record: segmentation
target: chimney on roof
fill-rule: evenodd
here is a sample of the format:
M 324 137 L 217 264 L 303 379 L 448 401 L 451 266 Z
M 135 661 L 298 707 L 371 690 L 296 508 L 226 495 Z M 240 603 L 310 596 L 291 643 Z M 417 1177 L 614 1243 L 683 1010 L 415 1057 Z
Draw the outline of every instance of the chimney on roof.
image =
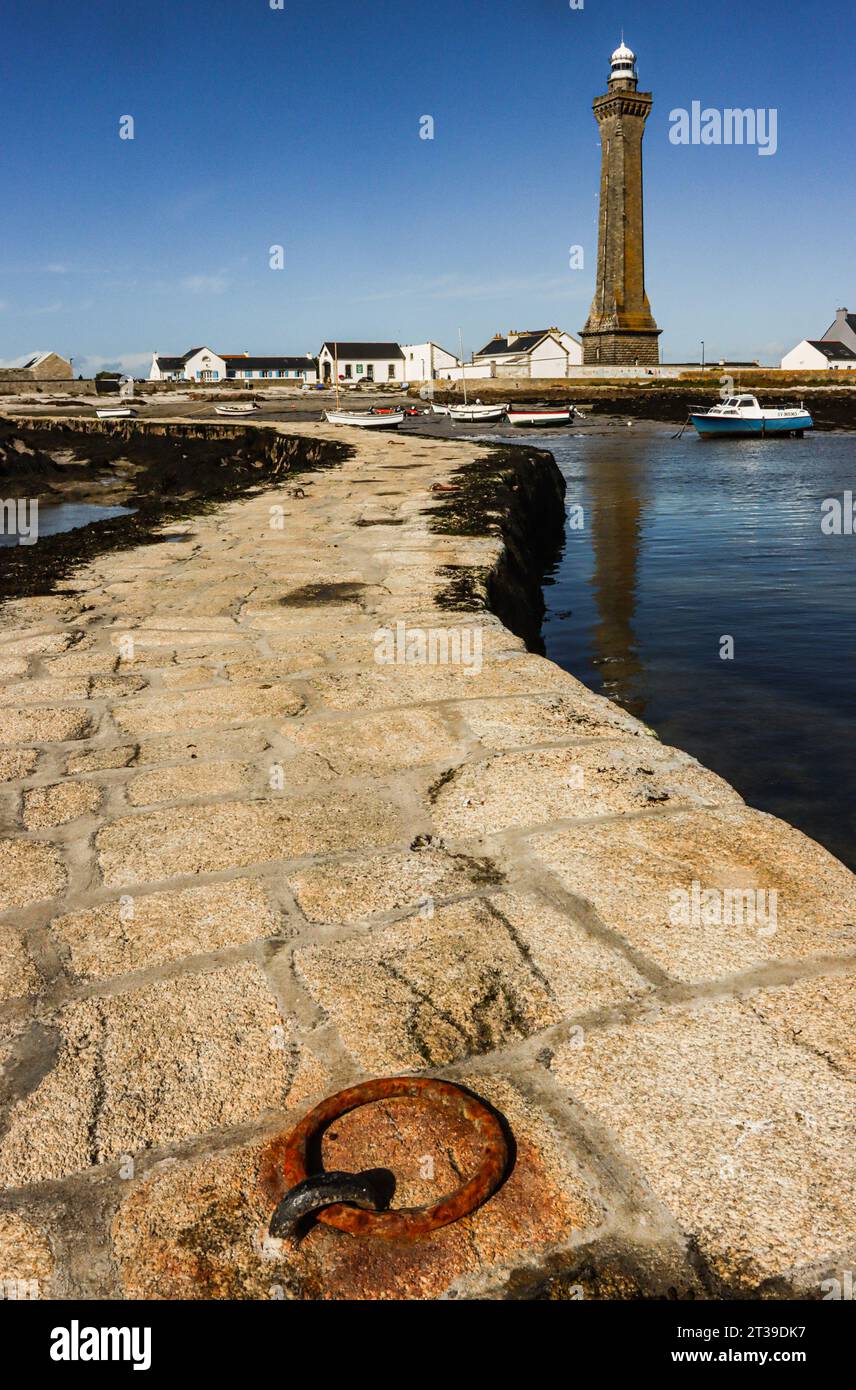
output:
M 507 341 L 510 346 L 513 341 L 515 341 L 518 336 L 517 330 L 509 330 L 507 337 Z

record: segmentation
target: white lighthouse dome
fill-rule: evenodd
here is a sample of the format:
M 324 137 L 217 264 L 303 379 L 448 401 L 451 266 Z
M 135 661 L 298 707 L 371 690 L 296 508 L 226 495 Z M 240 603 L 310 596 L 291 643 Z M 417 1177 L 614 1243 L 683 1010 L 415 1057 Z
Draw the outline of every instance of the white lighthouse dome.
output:
M 611 66 L 610 83 L 619 81 L 636 82 L 636 55 L 624 42 L 622 37 L 621 45 L 611 54 Z

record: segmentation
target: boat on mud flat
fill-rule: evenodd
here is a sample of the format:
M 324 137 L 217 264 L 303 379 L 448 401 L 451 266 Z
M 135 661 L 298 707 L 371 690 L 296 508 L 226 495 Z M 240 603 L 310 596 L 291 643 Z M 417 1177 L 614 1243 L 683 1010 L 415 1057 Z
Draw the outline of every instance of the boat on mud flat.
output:
M 472 423 L 486 423 L 503 420 L 509 408 L 509 404 L 485 405 L 478 400 L 474 403 L 451 406 L 447 408 L 447 414 L 452 421 Z
M 511 425 L 526 427 L 555 427 L 569 424 L 575 417 L 577 413 L 573 405 L 562 407 L 545 405 L 528 407 L 509 408 L 506 413 L 508 421 Z
M 404 411 L 364 411 L 335 410 L 326 412 L 324 417 L 329 424 L 355 426 L 359 428 L 378 429 L 397 429 L 404 419 Z
M 218 415 L 233 417 L 244 417 L 250 415 L 260 407 L 254 402 L 239 402 L 237 403 L 215 405 L 215 411 Z
M 762 407 L 755 396 L 741 395 L 732 397 L 705 411 L 692 412 L 690 418 L 698 434 L 703 437 L 720 436 L 752 436 L 787 435 L 801 437 L 805 430 L 813 429 L 813 420 L 809 412 L 801 407 Z
M 128 406 L 106 406 L 104 407 L 96 407 L 96 416 L 100 419 L 122 419 L 135 417 L 137 413 L 136 410 Z

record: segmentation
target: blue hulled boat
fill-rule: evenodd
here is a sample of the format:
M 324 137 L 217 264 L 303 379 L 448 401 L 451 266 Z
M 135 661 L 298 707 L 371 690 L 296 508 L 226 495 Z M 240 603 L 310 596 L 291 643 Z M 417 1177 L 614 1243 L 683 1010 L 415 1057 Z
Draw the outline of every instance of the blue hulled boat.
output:
M 803 432 L 813 428 L 813 420 L 809 412 L 802 408 L 784 408 L 762 407 L 755 396 L 740 395 L 732 397 L 706 411 L 691 414 L 691 420 L 699 436 L 758 436 L 779 435 L 802 436 Z

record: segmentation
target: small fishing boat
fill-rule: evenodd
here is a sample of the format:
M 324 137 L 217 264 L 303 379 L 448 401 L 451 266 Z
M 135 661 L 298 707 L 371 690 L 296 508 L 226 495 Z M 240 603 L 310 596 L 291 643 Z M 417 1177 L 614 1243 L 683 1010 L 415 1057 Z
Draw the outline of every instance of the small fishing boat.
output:
M 250 415 L 260 407 L 254 402 L 237 402 L 239 403 L 215 405 L 215 412 L 220 415 L 233 417 L 237 416 L 242 417 Z
M 452 421 L 472 423 L 487 423 L 502 420 L 509 408 L 508 404 L 486 405 L 477 400 L 476 402 L 462 405 L 448 407 L 448 415 Z
M 325 418 L 327 422 L 336 425 L 355 426 L 359 428 L 380 429 L 397 429 L 404 419 L 404 411 L 365 411 L 335 410 L 325 412 Z
M 544 406 L 509 408 L 506 413 L 509 423 L 516 426 L 535 427 L 555 427 L 569 424 L 575 418 L 576 412 L 574 406 L 560 407 L 544 405 Z
M 100 419 L 118 419 L 136 417 L 136 410 L 128 406 L 110 406 L 108 407 L 96 407 L 96 416 Z
M 801 437 L 804 431 L 813 428 L 813 419 L 808 411 L 800 407 L 762 407 L 755 396 L 741 395 L 731 397 L 706 411 L 691 412 L 690 418 L 699 436 L 749 436 L 788 435 Z
M 449 416 L 449 408 L 448 406 L 436 404 L 432 402 L 430 408 L 430 413 L 441 416 Z

